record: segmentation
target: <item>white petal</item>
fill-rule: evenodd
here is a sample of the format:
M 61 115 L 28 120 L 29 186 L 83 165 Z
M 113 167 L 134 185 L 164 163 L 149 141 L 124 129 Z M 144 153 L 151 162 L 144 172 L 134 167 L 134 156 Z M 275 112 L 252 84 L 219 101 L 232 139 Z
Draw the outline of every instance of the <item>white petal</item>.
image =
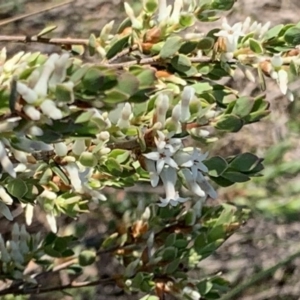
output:
M 157 174 L 160 174 L 161 173 L 163 169 L 165 164 L 165 160 L 161 158 L 161 159 L 158 160 L 156 166 Z
M 11 197 L 1 185 L 0 188 L 0 197 L 3 202 L 8 205 L 11 205 L 13 203 L 13 199 Z
M 156 187 L 158 185 L 159 181 L 159 177 L 156 173 L 152 172 L 150 172 L 150 182 L 152 186 L 152 187 Z
M 161 155 L 157 152 L 152 152 L 148 153 L 145 153 L 142 155 L 151 160 L 155 160 L 155 161 L 159 160 L 160 156 Z

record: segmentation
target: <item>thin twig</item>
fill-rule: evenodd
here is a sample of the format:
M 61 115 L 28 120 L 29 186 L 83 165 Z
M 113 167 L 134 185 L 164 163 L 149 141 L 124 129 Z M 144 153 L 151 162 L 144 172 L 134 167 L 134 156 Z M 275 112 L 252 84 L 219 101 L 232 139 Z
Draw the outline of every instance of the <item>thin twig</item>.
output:
M 132 45 L 134 46 L 125 49 L 120 52 L 116 55 L 110 59 L 108 61 L 109 65 L 110 64 L 114 61 L 121 58 L 122 57 L 123 57 L 127 55 L 133 51 L 137 50 L 138 49 L 138 45 Z
M 0 42 L 7 42 L 28 43 L 42 43 L 46 44 L 63 45 L 87 45 L 88 43 L 88 39 L 76 39 L 62 38 L 48 38 L 36 36 L 17 36 L 1 35 L 0 38 Z
M 70 0 L 59 4 L 53 5 L 44 9 L 36 11 L 31 13 L 23 14 L 22 15 L 10 18 L 0 21 L 0 26 L 3 26 L 28 17 L 48 11 L 52 10 L 59 7 L 69 4 L 73 2 L 74 2 L 74 0 Z
M 116 279 L 112 278 L 107 278 L 103 279 L 100 279 L 93 281 L 78 282 L 74 282 L 74 281 L 68 284 L 58 286 L 48 287 L 43 288 L 39 287 L 30 288 L 22 289 L 10 288 L 0 291 L 0 296 L 9 295 L 9 294 L 18 295 L 23 295 L 40 294 L 49 292 L 62 291 L 66 289 L 80 288 L 83 287 L 94 286 L 102 284 L 106 284 L 115 283 Z

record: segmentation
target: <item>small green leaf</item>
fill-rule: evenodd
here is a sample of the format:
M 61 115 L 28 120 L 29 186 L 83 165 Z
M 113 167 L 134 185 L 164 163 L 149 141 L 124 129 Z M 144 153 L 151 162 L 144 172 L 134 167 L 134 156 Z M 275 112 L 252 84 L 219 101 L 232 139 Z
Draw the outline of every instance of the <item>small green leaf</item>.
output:
M 213 287 L 213 285 L 210 281 L 206 280 L 202 280 L 204 281 L 199 282 L 197 285 L 198 290 L 201 295 L 205 295 L 210 292 Z
M 248 97 L 244 96 L 237 99 L 232 111 L 233 114 L 238 116 L 242 118 L 248 116 L 252 110 L 252 109 L 254 105 L 254 100 Z
M 28 189 L 26 183 L 22 180 L 18 178 L 12 180 L 8 183 L 7 188 L 8 193 L 17 198 L 22 198 L 28 191 Z
M 130 35 L 125 35 L 127 36 L 122 37 L 112 44 L 108 50 L 106 54 L 106 58 L 109 59 L 113 58 L 116 55 L 120 52 L 127 46 L 129 41 Z
M 103 101 L 108 104 L 115 104 L 123 102 L 129 99 L 129 95 L 121 91 L 115 89 L 106 92 L 106 96 Z
M 217 123 L 216 122 L 215 128 L 219 130 L 222 130 L 232 132 L 237 132 L 242 128 L 244 124 L 243 120 L 238 117 L 238 116 L 232 114 L 230 115 L 223 115 Z
M 249 42 L 250 48 L 254 53 L 258 54 L 262 54 L 264 51 L 264 50 L 260 42 L 252 38 L 249 38 Z
M 236 0 L 213 0 L 211 4 L 211 8 L 217 10 L 222 10 L 226 11 L 230 10 L 233 6 Z
M 294 46 L 295 46 L 299 45 L 300 41 L 300 28 L 296 27 L 291 27 L 293 28 L 290 28 L 285 32 L 284 39 L 286 42 Z
M 243 172 L 248 172 L 254 169 L 257 165 L 257 164 L 261 162 L 262 160 L 253 154 L 249 153 L 244 153 L 235 157 L 230 163 L 230 167 L 233 168 L 238 171 Z
M 159 54 L 159 56 L 163 59 L 169 58 L 171 57 L 179 50 L 182 43 L 182 38 L 178 36 L 173 36 L 175 37 L 169 37 L 164 44 Z
M 94 251 L 88 250 L 83 250 L 79 255 L 78 260 L 80 265 L 82 266 L 86 266 L 90 265 L 94 263 L 96 259 L 96 253 Z
M 180 264 L 181 260 L 182 259 L 178 258 L 174 260 L 170 263 L 169 263 L 165 269 L 165 273 L 168 274 L 173 274 L 178 268 Z
M 173 246 L 174 242 L 175 244 L 176 238 L 176 233 L 173 233 L 169 235 L 166 239 L 164 245 L 166 247 Z
M 197 41 L 185 41 L 181 46 L 178 51 L 179 53 L 184 54 L 189 54 L 193 52 L 197 47 L 198 43 Z
M 89 53 L 92 57 L 95 54 L 97 45 L 97 40 L 95 35 L 93 34 L 91 34 L 89 38 L 88 45 Z
M 197 237 L 194 242 L 194 247 L 196 251 L 196 252 L 200 252 L 207 244 L 207 237 L 205 233 L 200 233 Z
M 212 157 L 209 159 L 204 161 L 204 163 L 207 167 L 209 170 L 209 175 L 215 177 L 221 176 L 228 166 L 228 164 L 226 160 L 220 156 L 214 156 L 216 157 Z
M 174 247 L 167 247 L 163 249 L 162 255 L 162 259 L 165 261 L 170 261 L 174 260 L 177 256 L 178 250 Z
M 213 45 L 214 47 L 215 40 L 213 38 L 209 37 L 204 37 L 206 38 L 201 39 L 198 44 L 197 47 L 202 50 L 208 50 L 212 49 Z
M 57 27 L 56 25 L 51 25 L 53 26 L 49 26 L 45 28 L 40 32 L 37 34 L 37 37 L 41 37 L 55 30 Z
M 84 88 L 89 92 L 96 93 L 98 90 L 99 92 L 99 86 L 101 86 L 104 82 L 104 76 L 105 76 L 101 70 L 97 68 L 93 67 L 86 72 L 82 79 L 82 83 Z
M 264 39 L 267 40 L 268 40 L 278 37 L 279 33 L 282 29 L 285 26 L 281 24 L 279 24 L 268 30 L 264 36 Z
M 7 205 L 4 203 L 0 201 L 0 214 L 2 214 L 7 220 L 12 221 L 13 219 L 13 217 Z
M 205 92 L 212 91 L 213 88 L 212 87 L 208 82 L 199 82 L 201 83 L 196 83 L 190 86 L 193 87 L 195 90 L 196 94 L 200 95 Z
M 171 59 L 171 63 L 173 67 L 177 70 L 181 72 L 184 72 L 190 69 L 191 65 L 190 59 L 186 56 L 182 54 L 180 54 L 175 56 Z
M 145 1 L 144 2 L 144 8 L 147 12 L 148 13 L 152 14 L 155 13 L 158 7 L 158 0 L 147 0 Z
M 228 171 L 223 174 L 222 177 L 234 183 L 240 182 L 239 183 L 248 181 L 251 179 L 248 176 L 242 173 L 238 172 Z
M 55 94 L 56 100 L 60 102 L 64 102 L 68 103 L 73 102 L 74 98 L 74 97 L 72 89 L 69 88 L 63 84 L 58 84 L 56 85 Z

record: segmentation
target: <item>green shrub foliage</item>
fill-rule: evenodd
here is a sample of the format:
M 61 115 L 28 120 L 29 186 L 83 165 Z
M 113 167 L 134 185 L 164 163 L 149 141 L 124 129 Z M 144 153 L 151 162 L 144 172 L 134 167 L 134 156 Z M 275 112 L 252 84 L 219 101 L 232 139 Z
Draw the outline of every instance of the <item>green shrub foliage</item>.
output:
M 139 292 L 144 294 L 143 299 L 164 299 L 164 294 L 171 294 L 180 299 L 219 299 L 228 289 L 228 282 L 218 274 L 191 278 L 189 271 L 199 269 L 199 262 L 212 254 L 247 219 L 247 211 L 228 204 L 218 205 L 206 205 L 205 200 L 218 198 L 216 188 L 250 180 L 253 176 L 260 176 L 263 169 L 262 159 L 249 152 L 230 157 L 212 156 L 204 150 L 225 132 L 238 132 L 243 126 L 259 121 L 270 113 L 269 104 L 264 98 L 265 76 L 276 81 L 281 92 L 292 101 L 294 97 L 287 84 L 299 75 L 300 23 L 270 27 L 270 23 L 261 24 L 248 19 L 232 25 L 224 18 L 220 27 L 207 32 L 199 32 L 193 27 L 196 22 L 212 22 L 219 19 L 219 14 L 232 8 L 235 0 L 191 1 L 175 0 L 173 6 L 167 6 L 166 1 L 144 0 L 142 11 L 137 14 L 127 2 L 123 3 L 127 17 L 115 30 L 113 22 L 106 25 L 97 36 L 93 34 L 86 40 L 61 40 L 62 51 L 48 55 L 38 52 L 20 52 L 9 58 L 3 48 L 0 54 L 0 161 L 1 167 L 0 214 L 14 223 L 10 205 L 18 203 L 23 210 L 27 225 L 31 224 L 36 206 L 45 213 L 51 231 L 48 235 L 27 233 L 25 224 L 14 224 L 10 239 L 0 237 L 0 277 L 7 283 L 0 295 L 38 293 L 113 282 L 128 293 Z M 59 216 L 77 217 L 90 212 L 91 205 L 102 207 L 119 206 L 127 227 L 121 232 L 115 228 L 109 231 L 96 250 L 83 243 L 81 238 L 61 231 L 56 221 Z M 38 282 L 37 277 L 45 272 L 55 272 L 66 269 L 78 276 L 89 266 L 99 259 L 103 253 L 111 253 L 123 268 L 122 272 L 108 279 L 91 278 L 88 282 L 81 283 L 75 280 L 66 286 L 51 286 L 46 282 Z M 163 186 L 163 195 L 156 194 L 119 205 L 112 196 L 105 194 L 106 188 L 122 189 L 140 184 L 145 188 Z M 249 81 L 257 82 L 262 91 L 261 97 L 240 96 L 239 92 L 221 83 L 220 79 L 231 77 L 239 68 Z M 56 43 L 48 36 L 56 27 L 49 27 L 32 37 L 30 41 Z M 28 265 L 33 262 L 40 266 L 38 273 L 28 273 Z M 87 55 L 94 56 L 93 62 L 86 62 Z

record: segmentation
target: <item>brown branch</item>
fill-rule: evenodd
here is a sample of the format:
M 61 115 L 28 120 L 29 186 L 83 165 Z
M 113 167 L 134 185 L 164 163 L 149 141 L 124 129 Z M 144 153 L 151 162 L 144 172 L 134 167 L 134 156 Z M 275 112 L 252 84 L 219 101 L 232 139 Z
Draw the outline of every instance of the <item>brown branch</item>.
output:
M 46 44 L 63 45 L 87 45 L 88 43 L 88 39 L 83 39 L 55 38 L 48 38 L 36 36 L 15 36 L 1 35 L 0 38 L 0 42 L 7 42 L 28 43 L 42 43 Z
M 75 1 L 74 0 L 70 0 L 59 4 L 53 5 L 44 9 L 36 11 L 31 13 L 23 14 L 22 15 L 10 18 L 0 21 L 0 26 L 3 26 L 25 18 L 39 14 L 44 12 L 49 11 L 54 9 L 71 3 Z
M 110 64 L 114 61 L 119 59 L 129 54 L 133 51 L 137 50 L 138 49 L 138 45 L 132 45 L 134 46 L 125 49 L 120 52 L 116 55 L 110 59 L 108 61 L 109 65 Z
M 0 291 L 0 296 L 9 295 L 9 294 L 18 295 L 23 295 L 40 294 L 49 292 L 62 291 L 66 289 L 80 288 L 83 287 L 94 286 L 102 284 L 108 284 L 115 283 L 117 279 L 117 275 L 116 278 L 111 278 L 99 279 L 94 281 L 76 282 L 74 281 L 68 284 L 57 286 L 41 288 L 39 286 L 31 288 L 18 289 L 18 287 L 7 288 L 7 289 Z

